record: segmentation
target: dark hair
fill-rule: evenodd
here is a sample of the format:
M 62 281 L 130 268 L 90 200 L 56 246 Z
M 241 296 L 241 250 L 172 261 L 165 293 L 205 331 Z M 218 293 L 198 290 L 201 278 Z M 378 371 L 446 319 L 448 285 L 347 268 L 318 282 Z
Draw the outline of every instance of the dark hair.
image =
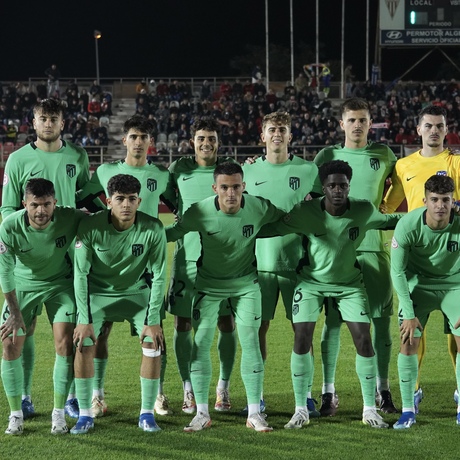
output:
M 276 125 L 280 125 L 287 126 L 290 131 L 292 122 L 291 115 L 287 112 L 273 112 L 269 114 L 268 114 L 263 117 L 262 126 L 262 130 L 263 130 L 268 122 L 272 123 Z
M 191 138 L 195 136 L 196 132 L 200 130 L 211 131 L 216 131 L 219 138 L 221 131 L 221 127 L 219 123 L 215 119 L 211 117 L 200 117 L 195 120 L 190 127 Z
M 447 118 L 447 114 L 446 110 L 442 107 L 433 105 L 430 105 L 425 107 L 419 112 L 418 117 L 418 124 L 420 125 L 422 119 L 424 115 L 443 116 L 445 120 Z
M 242 179 L 244 175 L 241 167 L 239 164 L 230 162 L 225 162 L 216 166 L 216 167 L 213 174 L 214 180 L 215 183 L 217 179 L 217 176 L 222 175 L 230 175 L 241 174 Z
M 365 99 L 355 97 L 354 98 L 350 98 L 345 100 L 341 106 L 340 109 L 340 113 L 342 117 L 345 112 L 350 111 L 366 110 L 370 115 L 370 110 L 369 105 Z
M 30 179 L 26 184 L 24 194 L 24 199 L 28 195 L 39 197 L 45 197 L 50 196 L 55 197 L 55 190 L 54 186 L 52 182 L 46 179 L 40 178 L 36 178 L 34 179 Z
M 340 160 L 336 160 L 328 162 L 322 164 L 319 168 L 319 178 L 322 185 L 329 175 L 334 174 L 344 174 L 350 182 L 351 181 L 352 175 L 352 169 L 348 163 L 344 161 Z
M 453 193 L 455 189 L 454 181 L 451 177 L 440 175 L 432 175 L 425 183 L 424 187 L 425 189 L 425 194 L 428 193 L 444 194 Z
M 112 177 L 109 181 L 107 185 L 107 189 L 109 197 L 110 197 L 117 193 L 126 194 L 131 194 L 135 193 L 139 194 L 141 189 L 141 185 L 138 179 L 131 175 L 125 174 L 119 174 Z
M 155 133 L 156 129 L 152 121 L 140 115 L 133 115 L 124 122 L 123 126 L 123 130 L 124 134 L 128 133 L 130 129 L 134 129 L 143 133 L 146 133 L 153 137 Z
M 64 117 L 64 107 L 61 101 L 57 99 L 51 98 L 43 99 L 34 106 L 33 110 L 34 116 L 40 111 L 44 114 L 49 115 L 59 115 Z

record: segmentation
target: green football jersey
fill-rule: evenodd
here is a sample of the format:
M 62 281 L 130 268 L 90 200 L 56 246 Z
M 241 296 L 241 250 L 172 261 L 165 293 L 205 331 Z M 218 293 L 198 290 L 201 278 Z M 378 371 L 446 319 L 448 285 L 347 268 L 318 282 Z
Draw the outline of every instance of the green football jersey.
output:
M 162 223 L 157 219 L 141 212 L 137 212 L 135 223 L 128 229 L 124 231 L 117 231 L 111 223 L 111 210 L 105 210 L 90 216 L 81 223 L 78 230 L 78 239 L 75 246 L 75 269 L 74 282 L 77 307 L 79 314 L 78 322 L 85 324 L 90 323 L 91 313 L 91 307 L 88 303 L 88 293 L 100 293 L 106 296 L 120 297 L 136 293 L 143 289 L 148 289 L 144 274 L 147 268 L 153 272 L 153 279 L 147 315 L 147 325 L 159 324 L 160 318 L 160 309 L 163 303 L 165 284 L 165 264 L 166 238 Z
M 226 162 L 236 162 L 230 158 L 218 157 L 215 165 L 205 167 L 200 166 L 196 163 L 195 158 L 191 156 L 187 156 L 174 161 L 169 168 L 172 178 L 173 189 L 175 189 L 177 198 L 169 192 L 165 194 L 165 198 L 172 203 L 177 199 L 177 204 L 178 214 L 181 216 L 192 204 L 214 195 L 212 188 L 214 182 L 213 175 L 216 165 Z M 175 255 L 182 251 L 181 258 L 184 260 L 193 261 L 197 261 L 200 255 L 201 247 L 199 237 L 197 233 L 189 233 L 182 239 L 178 240 L 175 246 Z
M 50 284 L 57 285 L 61 284 L 66 285 L 72 284 L 72 267 L 66 252 L 75 238 L 80 221 L 85 218 L 87 214 L 73 208 L 57 206 L 51 222 L 45 229 L 39 230 L 31 226 L 25 209 L 16 212 L 5 218 L 0 227 L 0 280 L 3 293 L 7 293 L 15 289 L 26 290 L 35 290 L 40 289 Z
M 252 164 L 244 164 L 243 168 L 246 191 L 250 194 L 263 197 L 270 200 L 275 206 L 288 212 L 292 209 L 294 205 L 304 200 L 307 195 L 313 191 L 321 195 L 321 188 L 312 190 L 318 173 L 316 165 L 297 156 L 290 154 L 288 160 L 281 164 L 273 164 L 266 160 L 265 156 L 260 157 Z M 295 269 L 295 265 L 301 255 L 301 240 L 299 236 L 293 234 L 284 236 L 257 240 L 256 247 L 257 268 L 261 271 L 290 271 Z
M 230 291 L 254 283 L 257 278 L 257 271 L 255 253 L 255 246 L 256 236 L 263 224 L 279 220 L 286 213 L 273 205 L 267 200 L 249 195 L 243 195 L 241 207 L 236 214 L 226 214 L 220 210 L 217 196 L 208 198 L 191 206 L 184 214 L 181 220 L 166 228 L 167 241 L 175 241 L 181 238 L 189 232 L 198 232 L 202 247 L 201 254 L 197 263 L 198 273 L 197 277 L 196 288 L 216 292 Z
M 303 249 L 303 254 L 297 266 L 297 270 L 300 276 L 311 284 L 319 286 L 323 289 L 340 290 L 342 286 L 362 286 L 362 279 L 361 270 L 357 262 L 356 252 L 367 231 L 373 229 L 385 229 L 394 228 L 401 215 L 382 215 L 373 204 L 368 201 L 350 198 L 348 208 L 342 216 L 332 216 L 324 209 L 324 198 L 318 198 L 313 200 L 297 204 L 289 214 L 281 221 L 263 228 L 258 236 L 286 235 L 284 234 L 295 233 L 303 235 L 302 245 Z
M 62 147 L 56 152 L 46 152 L 37 148 L 33 142 L 12 153 L 6 164 L 3 182 L 2 206 L 0 210 L 3 218 L 17 210 L 21 209 L 25 186 L 28 180 L 34 178 L 42 178 L 50 180 L 54 184 L 58 205 L 76 207 L 76 192 L 84 186 L 89 180 L 89 163 L 86 151 L 82 148 L 66 141 L 62 141 Z
M 391 258 L 391 272 L 394 288 L 398 296 L 400 306 L 403 312 L 404 319 L 414 319 L 414 311 L 410 293 L 417 287 L 427 290 L 440 290 L 459 289 L 460 285 L 460 218 L 452 213 L 449 225 L 441 230 L 432 230 L 426 223 L 426 208 L 422 207 L 410 212 L 400 219 L 395 229 L 392 243 Z
M 391 149 L 387 145 L 371 142 L 369 142 L 365 147 L 356 149 L 349 149 L 340 144 L 325 148 L 320 151 L 313 161 L 319 166 L 325 163 L 334 160 L 342 160 L 348 162 L 353 171 L 353 175 L 350 185 L 350 197 L 361 199 L 369 200 L 378 208 L 382 200 L 385 186 L 386 179 L 391 175 L 397 160 Z M 385 238 L 381 231 L 369 231 L 360 246 L 358 251 L 378 252 L 384 250 L 384 246 Z M 319 186 L 319 178 L 317 184 Z
M 77 193 L 77 207 L 86 207 L 92 211 L 94 204 L 99 208 L 98 203 L 90 204 L 102 193 L 108 196 L 107 187 L 108 181 L 114 176 L 120 174 L 128 174 L 137 178 L 141 184 L 140 196 L 142 200 L 140 205 L 139 210 L 154 217 L 158 217 L 158 206 L 162 195 L 170 184 L 170 175 L 168 169 L 161 165 L 155 165 L 150 159 L 144 166 L 131 166 L 125 163 L 125 159 L 100 165 L 93 174 L 90 181 Z

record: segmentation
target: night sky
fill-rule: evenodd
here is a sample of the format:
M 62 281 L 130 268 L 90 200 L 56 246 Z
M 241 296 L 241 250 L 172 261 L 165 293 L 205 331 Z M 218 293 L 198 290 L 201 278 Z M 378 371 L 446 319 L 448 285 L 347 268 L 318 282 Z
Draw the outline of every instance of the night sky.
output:
M 186 77 L 237 76 L 237 71 L 229 66 L 230 58 L 244 53 L 246 44 L 265 46 L 265 0 L 253 0 L 210 1 L 206 0 L 141 0 L 137 2 L 124 2 L 122 7 L 116 6 L 118 2 L 102 0 L 80 0 L 73 6 L 67 2 L 50 0 L 43 2 L 11 2 L 2 15 L 0 34 L 3 50 L 0 68 L 0 81 L 19 80 L 44 77 L 44 69 L 53 63 L 57 63 L 63 78 L 94 78 L 96 74 L 94 28 L 103 32 L 99 43 L 100 78 L 143 77 Z M 345 61 L 353 64 L 358 79 L 363 80 L 365 76 L 365 18 L 366 0 L 347 0 L 345 19 Z M 320 22 L 320 42 L 324 44 L 324 58 L 341 59 L 341 0 L 320 0 L 319 18 Z M 294 0 L 294 44 L 304 41 L 315 49 L 315 0 Z M 289 19 L 289 0 L 269 0 L 269 26 L 270 42 L 290 47 Z M 389 59 L 384 55 L 386 65 L 383 76 L 390 80 L 408 68 L 407 59 L 400 59 L 395 51 L 394 58 Z M 370 64 L 374 59 L 374 45 L 378 0 L 371 0 L 370 31 Z M 303 63 L 295 64 L 295 75 L 299 72 Z M 415 51 L 411 54 L 415 59 L 422 51 Z M 286 69 L 286 79 L 290 78 L 290 69 Z

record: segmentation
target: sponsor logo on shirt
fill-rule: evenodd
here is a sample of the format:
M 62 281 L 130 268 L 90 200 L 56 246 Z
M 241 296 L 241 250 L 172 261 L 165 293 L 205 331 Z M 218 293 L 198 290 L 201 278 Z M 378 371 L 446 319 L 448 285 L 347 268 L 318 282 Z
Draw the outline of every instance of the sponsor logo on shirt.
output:
M 447 171 L 443 170 L 442 171 L 438 171 L 437 170 L 436 175 L 444 176 L 447 176 L 447 174 L 448 176 Z
M 391 247 L 395 249 L 399 247 L 398 243 L 394 236 L 393 235 L 391 246 L 393 246 Z

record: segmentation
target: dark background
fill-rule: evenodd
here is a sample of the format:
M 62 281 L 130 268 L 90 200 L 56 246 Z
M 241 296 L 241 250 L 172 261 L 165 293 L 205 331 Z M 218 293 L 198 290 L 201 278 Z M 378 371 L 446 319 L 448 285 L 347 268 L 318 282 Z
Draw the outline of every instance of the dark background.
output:
M 0 21 L 0 37 L 3 49 L 0 71 L 0 81 L 19 80 L 44 77 L 44 69 L 56 62 L 63 78 L 94 78 L 96 74 L 94 28 L 103 32 L 99 43 L 100 79 L 128 77 L 199 77 L 247 75 L 248 69 L 230 65 L 235 57 L 247 54 L 247 45 L 265 50 L 265 0 L 175 0 L 123 2 L 101 0 L 66 2 L 51 0 L 39 2 L 27 0 L 4 5 Z M 365 80 L 365 34 L 366 0 L 347 0 L 345 19 L 345 61 L 352 64 L 358 80 Z M 320 0 L 319 16 L 320 60 L 341 61 L 341 0 Z M 301 43 L 315 54 L 315 0 L 294 0 L 294 45 L 297 54 Z M 269 0 L 269 27 L 270 43 L 286 49 L 289 56 L 290 39 L 289 16 L 289 0 Z M 411 50 L 383 50 L 382 77 L 389 81 L 399 76 L 429 50 L 416 48 Z M 419 80 L 434 79 L 447 60 L 440 53 L 435 53 L 406 77 Z M 375 60 L 375 40 L 378 0 L 370 0 L 370 65 Z M 263 50 L 254 60 L 265 70 L 265 55 Z M 281 80 L 290 80 L 290 63 L 281 76 Z M 300 71 L 303 63 L 300 56 L 295 63 L 295 76 Z M 452 55 L 452 49 L 444 48 L 448 55 Z

